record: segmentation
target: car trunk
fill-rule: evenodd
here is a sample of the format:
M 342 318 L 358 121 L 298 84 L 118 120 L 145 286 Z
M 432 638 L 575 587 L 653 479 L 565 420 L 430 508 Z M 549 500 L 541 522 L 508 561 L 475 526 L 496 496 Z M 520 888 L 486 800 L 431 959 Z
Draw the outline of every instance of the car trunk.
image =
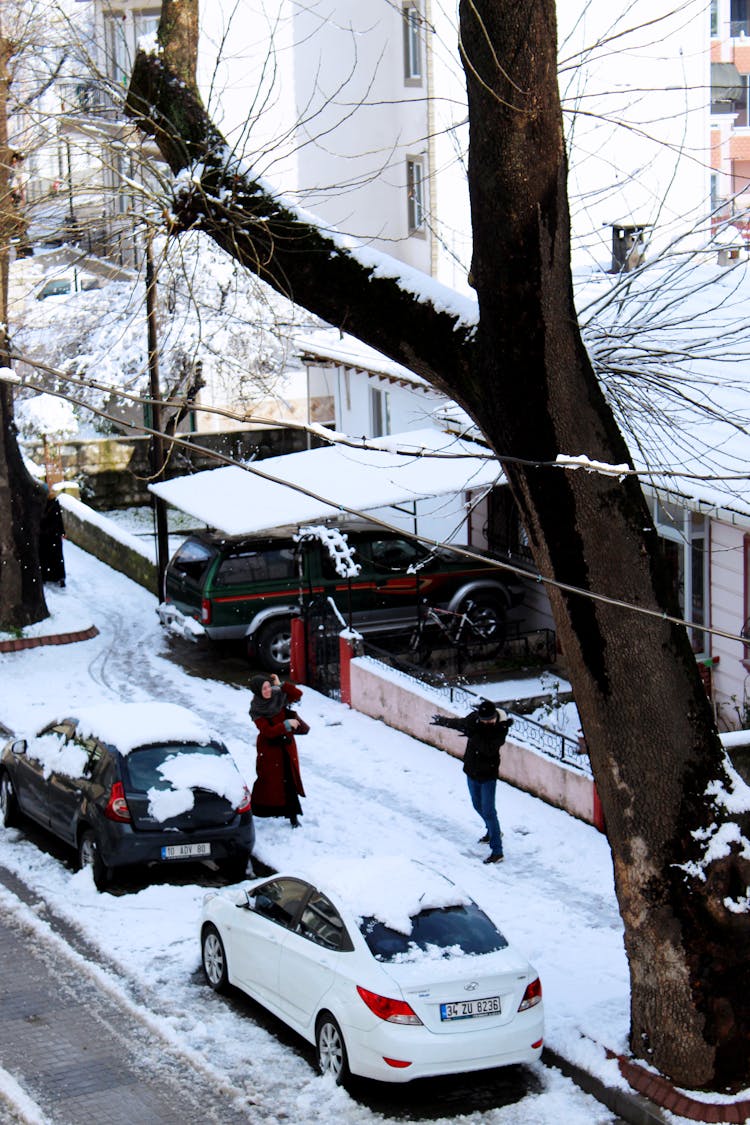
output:
M 528 979 L 528 963 L 509 949 L 505 949 L 479 957 L 435 959 L 427 958 L 419 962 L 395 964 L 384 966 L 414 1011 L 430 1031 L 440 1034 L 465 1033 L 474 1029 L 479 1030 L 506 1025 L 515 1019 Z
M 185 833 L 212 827 L 221 827 L 231 823 L 236 814 L 235 809 L 226 798 L 204 789 L 197 788 L 192 790 L 194 802 L 193 807 L 169 817 L 158 819 L 152 814 L 150 797 L 145 792 L 125 791 L 132 819 L 132 827 L 136 830 L 153 830 L 157 826 L 163 829 L 176 829 Z

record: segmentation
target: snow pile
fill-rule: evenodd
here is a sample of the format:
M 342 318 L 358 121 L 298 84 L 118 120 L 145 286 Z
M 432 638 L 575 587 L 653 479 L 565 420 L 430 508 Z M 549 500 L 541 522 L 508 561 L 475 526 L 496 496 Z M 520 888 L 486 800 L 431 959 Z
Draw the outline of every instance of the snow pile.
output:
M 246 787 L 230 755 L 219 756 L 208 754 L 183 754 L 177 753 L 158 766 L 158 771 L 169 785 L 168 789 L 152 788 L 147 792 L 150 813 L 161 822 L 193 808 L 196 788 L 208 790 L 226 798 L 235 808 L 241 804 L 247 792 Z
M 707 786 L 707 795 L 712 798 L 717 810 L 717 820 L 706 829 L 693 833 L 693 837 L 704 844 L 701 860 L 682 865 L 686 873 L 703 881 L 707 878 L 706 873 L 711 864 L 726 858 L 735 851 L 745 860 L 750 860 L 750 842 L 735 817 L 739 818 L 750 811 L 750 788 L 735 770 L 729 758 L 725 756 L 726 779 L 716 779 Z M 750 913 L 750 887 L 745 887 L 745 891 L 734 898 L 726 897 L 723 901 L 726 909 L 732 913 Z
M 78 423 L 71 404 L 65 400 L 49 394 L 41 394 L 33 398 L 21 400 L 15 411 L 15 416 L 22 438 L 47 436 L 61 441 L 70 438 L 78 432 Z
M 363 858 L 336 858 L 334 868 L 327 860 L 320 864 L 305 863 L 305 876 L 355 919 L 374 918 L 390 928 L 406 935 L 412 933 L 412 918 L 424 909 L 469 904 L 470 898 L 447 878 L 423 864 L 398 856 L 379 856 Z
M 354 550 L 348 543 L 348 536 L 336 528 L 331 528 L 321 525 L 302 527 L 299 534 L 293 538 L 297 541 L 303 543 L 307 540 L 312 539 L 319 540 L 327 551 L 335 569 L 337 575 L 344 578 L 355 577 L 360 573 L 360 564 L 355 561 Z
M 54 773 L 73 778 L 82 776 L 88 757 L 86 751 L 81 747 L 70 743 L 66 744 L 62 735 L 53 733 L 49 733 L 32 741 L 29 745 L 27 751 L 28 756 L 41 764 L 43 776 L 46 780 Z

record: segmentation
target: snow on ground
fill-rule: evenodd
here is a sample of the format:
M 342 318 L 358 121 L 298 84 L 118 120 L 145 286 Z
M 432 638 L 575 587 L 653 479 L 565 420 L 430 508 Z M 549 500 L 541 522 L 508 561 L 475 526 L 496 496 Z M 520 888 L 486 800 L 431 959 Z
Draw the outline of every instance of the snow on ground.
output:
M 598 831 L 505 784 L 498 787 L 498 806 L 507 859 L 503 867 L 483 867 L 486 849 L 476 842 L 484 827 L 472 811 L 459 761 L 306 688 L 299 708 L 312 731 L 299 745 L 306 796 L 301 830 L 292 831 L 286 821 L 257 820 L 256 857 L 275 869 L 351 856 L 409 856 L 445 873 L 474 897 L 539 971 L 544 987 L 548 1045 L 613 1084 L 623 1085 L 614 1063 L 605 1059 L 602 1047 L 625 1050 L 628 1022 L 628 976 L 608 845 Z M 123 896 L 96 893 L 89 871 L 75 873 L 26 839 L 23 830 L 0 830 L 0 864 L 15 872 L 39 894 L 37 911 L 43 921 L 45 903 L 80 929 L 121 972 L 145 989 L 171 1037 L 204 1058 L 281 1119 L 359 1122 L 388 1121 L 314 1073 L 306 1059 L 283 1045 L 272 1033 L 210 992 L 201 979 L 197 924 L 204 889 L 193 885 L 152 885 Z M 64 647 L 45 646 L 0 656 L 0 721 L 19 734 L 33 734 L 50 715 L 108 702 L 160 700 L 191 706 L 206 723 L 221 733 L 249 784 L 254 778 L 255 739 L 248 715 L 250 690 L 192 677 L 168 659 L 169 641 L 157 622 L 155 597 L 66 542 L 67 588 L 46 587 L 54 620 L 98 625 L 96 638 Z M 612 1120 L 608 1112 L 556 1073 L 538 1065 L 544 1091 L 488 1113 L 461 1115 L 462 1123 L 502 1125 L 581 1125 Z M 13 1095 L 0 1071 L 0 1088 Z

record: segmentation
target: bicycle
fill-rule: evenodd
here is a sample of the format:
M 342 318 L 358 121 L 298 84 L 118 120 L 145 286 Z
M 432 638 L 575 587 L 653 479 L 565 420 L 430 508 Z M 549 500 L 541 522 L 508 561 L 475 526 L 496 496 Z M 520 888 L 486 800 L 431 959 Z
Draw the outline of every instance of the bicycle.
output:
M 459 670 L 467 661 L 488 660 L 495 656 L 503 646 L 506 634 L 505 613 L 495 600 L 465 600 L 461 610 L 455 611 L 431 605 L 426 599 L 422 599 L 418 611 L 417 623 L 409 639 L 408 650 L 414 662 L 422 665 L 427 664 L 441 636 L 456 653 Z

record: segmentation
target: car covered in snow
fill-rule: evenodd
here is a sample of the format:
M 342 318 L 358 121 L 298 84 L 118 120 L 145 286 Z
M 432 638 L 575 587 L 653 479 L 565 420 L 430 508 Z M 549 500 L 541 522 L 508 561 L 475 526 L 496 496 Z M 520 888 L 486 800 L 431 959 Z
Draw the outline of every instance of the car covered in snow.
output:
M 319 1068 L 341 1083 L 351 1074 L 399 1084 L 417 1078 L 475 1071 L 538 1060 L 543 1046 L 542 988 L 537 973 L 522 954 L 512 948 L 490 917 L 449 879 L 423 865 L 398 857 L 372 858 L 314 862 L 293 873 L 281 873 L 205 896 L 200 930 L 203 970 L 209 985 L 220 993 L 236 985 L 316 1047 Z
M 0 755 L 0 813 L 4 827 L 17 826 L 26 815 L 76 850 L 81 866 L 91 866 L 96 887 L 103 890 L 119 868 L 134 865 L 174 865 L 184 861 L 211 861 L 235 882 L 245 876 L 255 838 L 249 790 L 226 746 L 200 717 L 184 707 L 168 703 L 147 702 L 139 703 L 106 703 L 79 709 L 75 714 L 51 721 L 35 737 L 10 739 Z
M 171 558 L 165 574 L 165 600 L 158 610 L 163 624 L 187 634 L 186 624 L 198 624 L 211 640 L 244 640 L 250 656 L 272 672 L 286 672 L 290 663 L 291 617 L 299 612 L 301 602 L 317 596 L 332 599 L 346 623 L 368 636 L 413 629 L 424 602 L 475 617 L 488 641 L 500 644 L 506 635 L 506 612 L 522 600 L 522 587 L 488 561 L 465 557 L 447 548 L 429 548 L 404 535 L 378 527 L 361 525 L 347 528 L 313 528 L 299 534 L 231 538 L 208 531 L 190 535 Z

